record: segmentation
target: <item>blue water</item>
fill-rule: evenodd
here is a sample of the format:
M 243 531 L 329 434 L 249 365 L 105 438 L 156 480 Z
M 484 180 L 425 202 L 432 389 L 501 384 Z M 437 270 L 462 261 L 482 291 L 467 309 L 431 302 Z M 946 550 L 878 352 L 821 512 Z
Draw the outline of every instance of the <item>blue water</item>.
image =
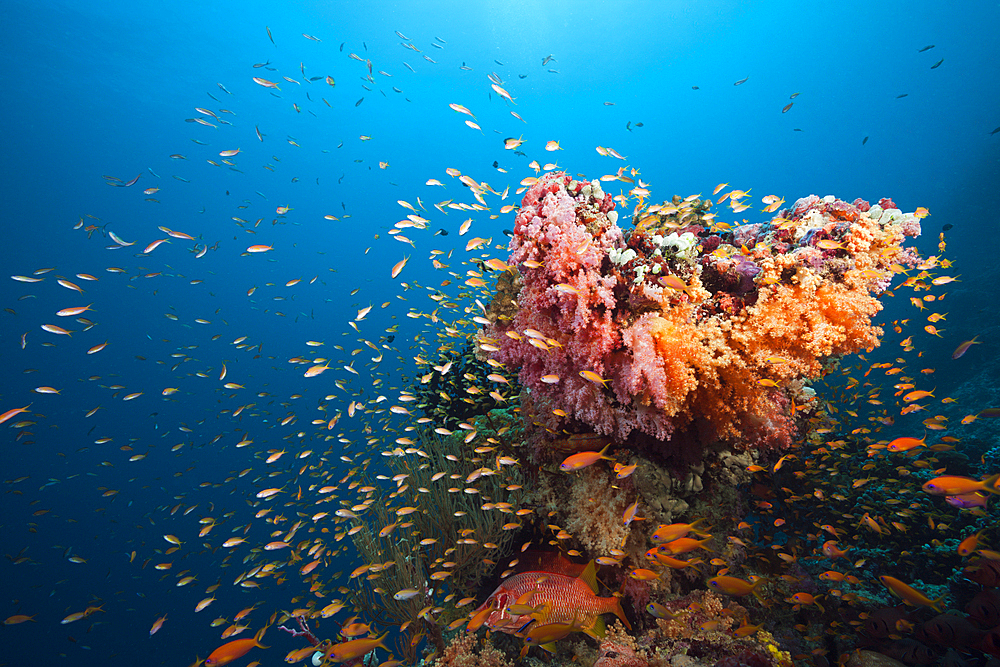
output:
M 261 601 L 254 628 L 276 609 L 289 609 L 297 574 L 281 588 L 256 592 L 231 585 L 245 567 L 217 544 L 250 520 L 245 502 L 269 483 L 256 451 L 321 447 L 311 439 L 324 395 L 335 394 L 331 409 L 393 393 L 413 365 L 411 308 L 431 312 L 427 289 L 448 277 L 432 269 L 428 251 L 456 249 L 449 269 L 463 273 L 464 242 L 475 235 L 503 244 L 513 216 L 476 216 L 469 236 L 457 235 L 466 212 L 431 207 L 442 200 L 473 201 L 448 167 L 513 194 L 533 158 L 595 179 L 628 163 L 659 199 L 710 191 L 719 183 L 794 200 L 810 193 L 873 201 L 889 196 L 903 209 L 929 208 L 918 250 L 937 255 L 938 232 L 949 223 L 948 254 L 963 282 L 953 285 L 942 340 L 919 334 L 942 393 L 960 388 L 975 401 L 957 416 L 999 404 L 969 384 L 985 368 L 996 367 L 996 215 L 1000 200 L 1000 89 L 997 85 L 999 7 L 994 3 L 872 2 L 655 2 L 95 3 L 6 1 L 0 23 L 3 218 L 0 411 L 32 405 L 2 427 L 2 615 L 35 614 L 37 622 L 0 628 L 0 664 L 187 665 L 221 642 L 209 622 Z M 415 248 L 386 234 L 421 198 L 432 230 L 446 229 L 448 237 L 405 229 Z M 196 259 L 191 242 L 176 238 L 143 256 L 145 245 L 166 236 L 157 226 L 188 233 L 213 249 Z M 394 323 L 400 327 L 372 386 L 371 349 Z M 331 371 L 307 381 L 294 356 L 332 358 Z M 196 517 L 219 517 L 211 551 L 198 546 Z M 54 311 L 93 303 L 92 330 Z M 270 665 L 296 644 L 271 629 L 268 640 Z M 885 321 L 916 316 L 903 295 L 887 302 Z M 197 615 L 192 611 L 207 586 L 221 580 L 216 603 Z M 955 345 L 978 334 L 981 341 L 958 364 L 949 358 Z M 70 625 L 58 621 L 98 600 L 104 609 Z M 499 75 L 517 106 L 504 102 L 490 87 L 489 72 Z M 345 454 L 363 459 L 357 418 Z M 470 128 L 448 103 L 469 107 L 483 131 Z M 186 546 L 171 559 L 163 534 L 177 534 Z M 503 149 L 503 139 L 523 136 L 525 157 Z M 375 307 L 355 332 L 347 323 L 369 304 Z M 109 251 L 111 231 L 136 245 Z M 199 577 L 186 588 L 173 585 L 182 569 Z M 628 161 L 598 156 L 597 145 L 617 149 Z M 50 267 L 37 284 L 10 280 Z M 43 323 L 72 329 L 71 338 L 42 331 Z M 127 182 L 140 175 L 131 187 L 108 187 L 103 174 Z M 389 268 L 408 255 L 410 262 L 395 281 Z M 152 639 L 148 627 L 164 613 L 169 620 Z M 218 153 L 239 148 L 232 171 Z M 278 83 L 280 93 L 255 84 L 254 75 Z M 55 284 L 57 276 L 76 283 L 83 295 Z M 274 245 L 270 253 L 244 254 L 254 244 Z M 250 535 L 261 544 L 266 530 L 256 523 Z M 56 387 L 58 395 L 34 393 L 38 386 Z M 210 109 L 229 125 L 194 110 Z M 232 345 L 242 335 L 253 350 Z M 184 121 L 202 117 L 217 128 Z M 235 448 L 245 435 L 255 447 Z M 294 412 L 297 424 L 277 426 Z M 543 151 L 551 139 L 563 150 Z

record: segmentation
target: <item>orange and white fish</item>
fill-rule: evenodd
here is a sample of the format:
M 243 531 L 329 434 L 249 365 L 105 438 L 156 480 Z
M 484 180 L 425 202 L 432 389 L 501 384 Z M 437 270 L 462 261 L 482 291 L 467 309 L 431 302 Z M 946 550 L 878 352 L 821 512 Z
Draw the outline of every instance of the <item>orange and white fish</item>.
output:
M 391 271 L 391 277 L 394 278 L 398 277 L 402 270 L 406 265 L 408 261 L 409 257 L 404 257 L 404 259 L 394 265 Z

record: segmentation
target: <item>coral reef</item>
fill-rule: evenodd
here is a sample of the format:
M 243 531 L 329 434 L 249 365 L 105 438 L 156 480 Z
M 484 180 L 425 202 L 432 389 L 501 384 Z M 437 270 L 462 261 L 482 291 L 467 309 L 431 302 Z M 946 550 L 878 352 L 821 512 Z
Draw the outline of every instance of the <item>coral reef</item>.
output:
M 452 639 L 441 656 L 426 662 L 427 667 L 513 667 L 511 660 L 501 651 L 492 645 L 488 640 L 479 638 L 475 633 L 467 632 L 458 632 Z
M 597 182 L 576 181 L 559 171 L 543 175 L 526 193 L 513 232 L 509 265 L 519 271 L 519 280 L 507 279 L 500 304 L 489 307 L 490 322 L 480 334 L 477 345 L 510 370 L 518 370 L 520 382 L 533 394 L 533 404 L 558 416 L 537 415 L 551 430 L 593 431 L 626 444 L 634 431 L 652 438 L 663 455 L 680 449 L 663 446 L 665 442 L 729 438 L 736 447 L 786 448 L 798 430 L 799 407 L 810 398 L 803 380 L 819 377 L 828 358 L 878 346 L 881 330 L 870 322 L 881 306 L 876 297 L 886 288 L 895 270 L 916 260 L 900 247 L 906 235 L 919 233 L 919 220 L 896 209 L 885 199 L 880 207 L 810 196 L 766 223 L 733 228 L 709 224 L 708 203 L 694 197 L 637 211 L 634 229 L 622 231 L 614 203 Z M 729 193 L 733 202 L 746 193 Z

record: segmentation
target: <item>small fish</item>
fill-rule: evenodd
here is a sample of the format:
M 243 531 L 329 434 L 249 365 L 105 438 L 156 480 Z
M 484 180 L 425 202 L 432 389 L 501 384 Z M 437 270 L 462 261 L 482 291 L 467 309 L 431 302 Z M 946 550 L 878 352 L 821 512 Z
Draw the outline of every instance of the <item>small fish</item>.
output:
M 31 404 L 22 408 L 17 408 L 9 410 L 0 415 L 0 424 L 5 422 L 17 415 L 23 413 L 27 412 Z
M 971 340 L 962 342 L 955 350 L 952 355 L 952 359 L 958 359 L 963 356 L 970 347 L 974 344 L 981 344 L 981 342 L 977 340 L 978 335 Z
M 603 378 L 595 372 L 590 370 L 584 370 L 579 373 L 580 377 L 591 382 L 595 384 L 600 384 L 606 387 L 608 382 L 611 380 Z
M 867 142 L 869 138 L 869 136 L 866 136 L 863 138 L 862 145 L 865 145 Z
M 365 656 L 376 648 L 381 648 L 387 651 L 389 650 L 383 642 L 388 632 L 379 637 L 372 639 L 356 639 L 341 643 L 336 643 L 327 648 L 325 654 L 327 658 L 332 658 L 332 661 L 337 663 L 344 662 Z
M 400 273 L 405 266 L 408 261 L 409 257 L 404 257 L 404 259 L 394 265 L 391 271 L 391 277 L 396 278 Z
M 921 488 L 927 493 L 932 495 L 955 496 L 962 496 L 984 491 L 1000 495 L 1000 490 L 996 485 L 1000 477 L 1000 472 L 980 481 L 969 478 L 957 476 L 945 476 L 937 477 L 925 483 Z
M 931 69 L 935 69 L 939 67 L 943 62 L 944 59 L 942 57 L 942 59 L 938 61 L 933 65 L 929 68 Z
M 154 635 L 156 632 L 160 630 L 167 617 L 166 615 L 165 615 L 156 619 L 149 631 L 150 636 Z
M 883 575 L 879 577 L 880 582 L 891 592 L 898 597 L 904 602 L 912 606 L 928 606 L 940 613 L 943 610 L 939 607 L 943 597 L 936 600 L 930 600 L 926 595 L 897 579 L 890 576 Z
M 277 83 L 261 78 L 257 77 L 253 77 L 253 81 L 259 85 L 267 88 L 271 88 L 275 89 L 280 90 L 279 86 Z
M 572 472 L 592 465 L 601 459 L 614 461 L 614 459 L 605 455 L 610 446 L 610 442 L 599 452 L 589 451 L 576 453 L 566 458 L 560 465 L 560 469 L 564 472 Z
M 746 82 L 749 78 L 749 76 L 748 76 L 744 78 L 733 83 L 734 86 L 738 86 Z
M 790 102 L 786 106 L 782 108 L 782 113 L 786 113 L 788 111 L 792 108 L 793 104 L 794 103 Z
M 931 44 L 933 45 L 928 45 L 918 50 L 918 53 L 922 53 L 927 51 L 933 48 L 935 48 L 935 45 Z
M 655 602 L 651 602 L 646 607 L 646 611 L 656 618 L 659 619 L 671 619 L 676 617 L 677 615 L 669 610 L 663 605 Z
M 707 583 L 709 587 L 718 592 L 739 597 L 754 594 L 763 604 L 764 600 L 758 589 L 766 580 L 762 578 L 752 583 L 732 576 L 719 576 L 708 580 Z
M 260 643 L 266 629 L 266 625 L 251 639 L 244 639 L 231 641 L 219 647 L 206 658 L 204 663 L 207 667 L 211 667 L 225 665 L 243 656 L 254 647 L 264 649 L 268 648 Z
M 926 446 L 926 435 L 923 439 L 918 439 L 910 437 L 903 437 L 897 438 L 892 441 L 886 446 L 886 450 L 896 453 L 902 453 L 918 447 Z

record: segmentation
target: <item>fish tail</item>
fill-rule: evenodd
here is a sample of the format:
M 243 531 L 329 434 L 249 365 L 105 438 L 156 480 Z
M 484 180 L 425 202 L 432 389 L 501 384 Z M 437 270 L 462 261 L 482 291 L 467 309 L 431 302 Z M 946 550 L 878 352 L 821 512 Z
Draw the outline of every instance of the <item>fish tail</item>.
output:
M 610 611 L 618 617 L 630 632 L 632 630 L 632 626 L 625 615 L 621 603 L 621 599 L 618 597 L 613 597 Z
M 940 613 L 943 613 L 941 606 L 942 601 L 944 600 L 944 595 L 935 600 L 932 600 L 929 605 L 931 608 Z
M 384 641 L 385 637 L 389 634 L 388 631 L 376 639 L 374 645 L 373 643 L 372 649 L 377 648 L 375 647 L 380 647 L 389 652 L 389 649 L 385 646 Z
M 690 524 L 690 530 L 697 535 L 702 536 L 707 536 L 710 534 L 700 528 L 695 528 L 704 521 L 704 517 L 700 517 Z
M 266 649 L 270 647 L 265 646 L 260 643 L 267 629 L 267 626 L 264 626 L 257 632 L 254 638 L 254 645 L 261 649 Z
M 1000 478 L 1000 473 L 996 473 L 983 480 L 983 490 L 989 493 L 992 493 L 1000 495 L 1000 488 L 998 488 L 997 483 Z

